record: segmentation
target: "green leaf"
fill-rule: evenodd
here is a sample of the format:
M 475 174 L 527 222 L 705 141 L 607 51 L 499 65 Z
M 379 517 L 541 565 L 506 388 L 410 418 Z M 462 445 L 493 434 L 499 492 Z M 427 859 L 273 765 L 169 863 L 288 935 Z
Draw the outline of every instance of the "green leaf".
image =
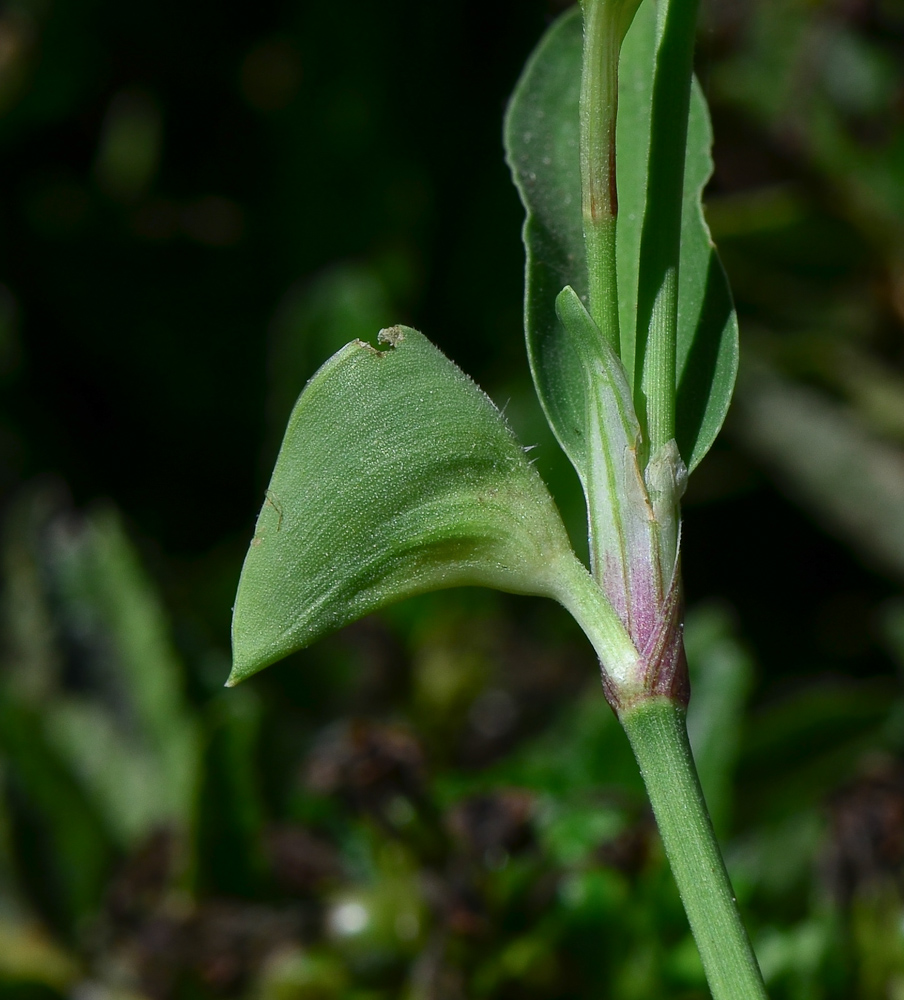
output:
M 505 139 L 508 161 L 527 213 L 524 236 L 527 254 L 525 307 L 528 353 L 541 402 L 559 441 L 583 479 L 587 468 L 584 383 L 579 352 L 569 343 L 555 313 L 555 295 L 568 284 L 586 300 L 587 278 L 581 222 L 579 134 L 579 101 L 582 49 L 580 12 L 576 6 L 551 27 L 528 63 L 514 93 L 506 118 Z M 691 98 L 684 189 L 677 356 L 677 437 L 680 454 L 691 471 L 710 447 L 727 413 L 737 368 L 737 324 L 729 289 L 702 213 L 701 194 L 712 169 L 710 151 L 712 136 L 705 101 L 695 80 Z M 644 0 L 628 34 L 621 53 L 617 142 L 619 300 L 622 336 L 621 356 L 632 385 L 640 245 L 645 211 L 656 29 L 654 5 Z
M 557 596 L 577 563 L 553 501 L 498 410 L 483 392 L 419 332 L 397 326 L 379 335 L 388 348 L 382 351 L 356 340 L 331 357 L 310 381 L 294 409 L 242 573 L 233 620 L 234 665 L 230 685 L 322 636 L 384 605 L 421 592 L 460 585 L 485 585 L 513 592 Z
M 579 123 L 582 48 L 581 13 L 576 6 L 552 25 L 529 60 L 515 90 L 506 115 L 504 134 L 507 160 L 527 213 L 523 231 L 526 254 L 525 312 L 528 356 L 539 398 L 555 435 L 582 479 L 586 483 L 587 455 L 585 418 L 587 411 L 582 351 L 565 334 L 554 307 L 558 293 L 569 284 L 586 303 L 588 283 L 581 218 Z
M 657 526 L 638 459 L 641 430 L 634 409 L 629 383 L 622 363 L 599 330 L 573 289 L 567 285 L 556 299 L 557 312 L 569 339 L 582 356 L 587 410 L 588 447 L 587 484 L 591 555 L 595 578 L 602 581 L 604 591 L 635 640 L 641 637 L 634 625 L 638 617 L 647 622 L 651 616 L 651 589 L 662 571 L 656 537 Z M 660 594 L 668 588 L 673 568 L 668 565 Z

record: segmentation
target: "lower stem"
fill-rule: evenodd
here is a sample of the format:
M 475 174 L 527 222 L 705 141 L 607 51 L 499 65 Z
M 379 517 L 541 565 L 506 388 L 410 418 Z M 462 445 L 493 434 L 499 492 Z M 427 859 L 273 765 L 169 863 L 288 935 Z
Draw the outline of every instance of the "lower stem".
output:
M 620 712 L 620 719 L 629 739 L 645 783 L 672 871 L 703 963 L 713 1000 L 766 1000 L 767 995 L 757 962 L 741 918 L 704 800 L 688 740 L 684 710 L 669 700 L 658 698 L 641 702 Z

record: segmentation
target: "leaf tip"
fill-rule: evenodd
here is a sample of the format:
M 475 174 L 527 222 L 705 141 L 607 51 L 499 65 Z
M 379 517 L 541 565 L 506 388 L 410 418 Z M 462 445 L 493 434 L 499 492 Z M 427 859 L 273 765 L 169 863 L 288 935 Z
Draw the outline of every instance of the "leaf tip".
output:
M 272 652 L 267 643 L 270 632 L 267 626 L 266 612 L 262 613 L 255 599 L 258 595 L 258 590 L 254 586 L 248 587 L 244 577 L 240 582 L 236 603 L 233 609 L 231 669 L 224 686 L 228 688 L 235 687 L 280 657 L 267 654 Z

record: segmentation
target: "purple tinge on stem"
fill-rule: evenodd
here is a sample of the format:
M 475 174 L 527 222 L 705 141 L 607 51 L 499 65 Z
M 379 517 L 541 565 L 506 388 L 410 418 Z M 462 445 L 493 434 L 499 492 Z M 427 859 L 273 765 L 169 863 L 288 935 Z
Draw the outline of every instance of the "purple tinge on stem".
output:
M 683 641 L 683 601 L 680 564 L 676 562 L 669 586 L 663 598 L 653 580 L 654 573 L 640 571 L 632 580 L 635 585 L 645 577 L 650 585 L 636 588 L 630 602 L 630 610 L 624 606 L 617 608 L 640 655 L 639 675 L 632 684 L 616 684 L 604 668 L 602 672 L 602 682 L 607 701 L 617 713 L 639 702 L 655 697 L 664 697 L 685 707 L 689 702 L 690 689 L 687 664 Z

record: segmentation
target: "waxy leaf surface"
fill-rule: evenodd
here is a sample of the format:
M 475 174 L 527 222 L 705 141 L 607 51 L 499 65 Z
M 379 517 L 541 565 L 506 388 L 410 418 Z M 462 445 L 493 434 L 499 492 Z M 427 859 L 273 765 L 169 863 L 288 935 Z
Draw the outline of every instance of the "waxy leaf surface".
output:
M 429 341 L 414 330 L 398 327 L 382 332 L 383 351 L 356 340 L 338 352 L 311 379 L 295 406 L 242 572 L 233 619 L 234 668 L 229 683 L 235 683 L 331 631 L 396 600 L 422 592 L 459 585 L 484 585 L 515 592 L 555 596 L 575 559 L 557 511 L 543 483 L 492 401 Z
M 527 213 L 524 234 L 527 255 L 525 308 L 528 351 L 537 391 L 556 435 L 584 481 L 588 467 L 585 387 L 580 355 L 569 342 L 555 312 L 555 295 L 568 284 L 585 299 L 587 279 L 581 219 L 579 113 L 582 43 L 580 11 L 576 6 L 550 28 L 528 63 L 512 98 L 506 119 L 505 138 L 508 161 Z M 737 368 L 737 323 L 727 283 L 704 220 L 700 195 L 713 167 L 710 155 L 712 136 L 705 100 L 695 80 L 691 96 L 684 183 L 677 353 L 677 438 L 680 454 L 691 471 L 711 446 L 728 410 Z M 656 36 L 655 9 L 650 0 L 644 1 L 626 37 L 621 56 L 617 142 L 619 308 L 623 361 L 632 385 L 640 245 L 645 213 Z

